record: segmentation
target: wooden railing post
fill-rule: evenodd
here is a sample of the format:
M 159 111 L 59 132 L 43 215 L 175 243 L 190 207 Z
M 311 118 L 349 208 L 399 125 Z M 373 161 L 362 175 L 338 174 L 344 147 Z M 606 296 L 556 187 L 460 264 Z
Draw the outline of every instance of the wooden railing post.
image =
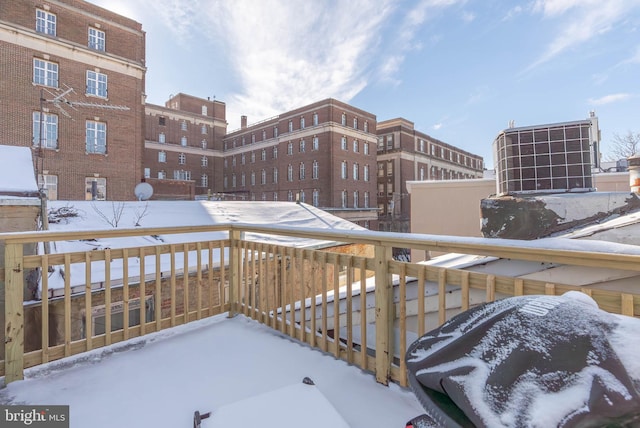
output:
M 238 301 L 240 293 L 239 293 L 241 278 L 241 232 L 237 230 L 233 229 L 229 231 L 230 247 L 229 274 L 229 301 L 230 307 L 228 317 L 234 317 L 238 312 Z
M 5 335 L 5 384 L 15 381 L 23 379 L 24 361 L 24 308 L 23 301 L 24 277 L 23 254 L 23 244 L 17 244 L 7 243 L 5 247 L 5 323 L 4 327 Z
M 384 385 L 388 385 L 393 351 L 393 296 L 391 276 L 388 269 L 388 262 L 392 257 L 392 248 L 387 246 L 375 245 L 375 315 L 376 337 L 375 368 L 376 381 Z

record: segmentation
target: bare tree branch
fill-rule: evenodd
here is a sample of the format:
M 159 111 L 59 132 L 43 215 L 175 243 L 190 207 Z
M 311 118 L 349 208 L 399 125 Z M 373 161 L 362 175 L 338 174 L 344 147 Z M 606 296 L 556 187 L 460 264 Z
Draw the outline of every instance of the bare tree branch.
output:
M 618 134 L 614 134 L 607 157 L 607 161 L 616 161 L 622 159 L 626 159 L 637 154 L 640 154 L 640 132 L 634 133 L 630 131 L 623 135 Z

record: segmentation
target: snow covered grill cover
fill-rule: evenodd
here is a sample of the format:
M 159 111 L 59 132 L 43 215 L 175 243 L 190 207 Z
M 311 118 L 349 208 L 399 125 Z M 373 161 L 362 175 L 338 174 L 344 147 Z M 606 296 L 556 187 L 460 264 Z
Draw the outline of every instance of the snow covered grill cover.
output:
M 424 335 L 410 346 L 406 355 L 410 386 L 436 425 L 441 426 L 535 427 L 613 426 L 640 427 L 640 320 L 608 313 L 599 309 L 594 301 L 583 293 L 571 292 L 561 296 L 528 296 L 508 298 L 476 307 L 455 317 L 440 327 Z

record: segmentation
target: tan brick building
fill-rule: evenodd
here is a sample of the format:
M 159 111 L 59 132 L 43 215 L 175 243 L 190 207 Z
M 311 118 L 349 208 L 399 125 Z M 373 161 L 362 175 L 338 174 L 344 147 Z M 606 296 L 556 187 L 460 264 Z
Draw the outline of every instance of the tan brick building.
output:
M 224 169 L 221 190 L 227 198 L 233 198 L 242 200 L 293 201 L 297 200 L 308 203 L 365 227 L 373 227 L 377 219 L 374 170 L 376 165 L 376 116 L 370 113 L 334 99 L 326 99 L 309 105 L 283 113 L 275 117 L 247 126 L 247 118 L 243 116 L 241 129 L 228 133 L 223 139 Z
M 47 188 L 50 199 L 132 199 L 134 186 L 142 179 L 145 66 L 145 34 L 140 23 L 81 0 L 36 1 L 32 0 L 0 0 L 0 101 L 0 144 L 32 147 L 36 156 L 36 168 L 41 185 Z

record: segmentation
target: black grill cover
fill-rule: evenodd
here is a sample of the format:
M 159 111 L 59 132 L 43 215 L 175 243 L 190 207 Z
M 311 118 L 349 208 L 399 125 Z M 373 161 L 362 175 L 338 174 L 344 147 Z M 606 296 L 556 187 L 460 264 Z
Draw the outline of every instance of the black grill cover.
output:
M 640 320 L 608 313 L 599 309 L 593 300 L 583 293 L 571 292 L 561 296 L 528 296 L 509 298 L 481 305 L 456 316 L 440 327 L 426 334 L 409 347 L 406 357 L 410 386 L 430 417 L 440 426 L 533 427 L 592 427 L 609 426 L 640 427 Z

